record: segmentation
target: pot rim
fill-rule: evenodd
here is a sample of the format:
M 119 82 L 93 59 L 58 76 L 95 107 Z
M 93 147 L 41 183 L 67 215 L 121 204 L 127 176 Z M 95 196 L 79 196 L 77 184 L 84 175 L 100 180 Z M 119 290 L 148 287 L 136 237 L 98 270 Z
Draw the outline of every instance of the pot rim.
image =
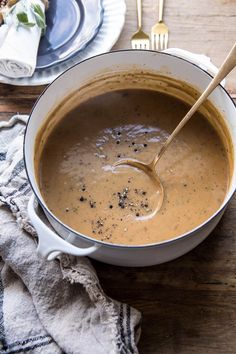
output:
M 227 206 L 236 191 L 236 186 L 231 192 L 225 199 L 220 208 L 209 218 L 204 222 L 188 232 L 185 233 L 173 238 L 154 243 L 141 245 L 132 245 L 114 244 L 98 240 L 89 236 L 80 233 L 66 225 L 51 212 L 44 201 L 37 192 L 34 188 L 32 183 L 30 177 L 27 166 L 26 157 L 25 150 L 26 152 L 26 137 L 28 129 L 29 124 L 36 106 L 40 100 L 47 92 L 50 86 L 68 71 L 81 64 L 95 58 L 108 55 L 111 55 L 115 53 L 131 52 L 133 53 L 146 52 L 155 53 L 155 54 L 173 57 L 181 61 L 186 62 L 201 71 L 212 79 L 214 77 L 204 69 L 186 59 L 177 56 L 172 54 L 163 52 L 159 52 L 152 50 L 143 50 L 123 49 L 121 50 L 116 50 L 109 52 L 99 54 L 83 60 L 80 62 L 67 69 L 62 73 L 47 86 L 39 96 L 34 104 L 29 116 L 26 126 L 24 137 L 23 146 L 23 158 L 27 177 L 31 188 L 38 201 L 44 212 L 50 216 L 54 221 L 58 223 L 62 226 L 69 232 L 74 234 L 78 237 L 80 237 L 86 241 L 88 241 L 112 248 L 123 248 L 134 249 L 160 247 L 170 244 L 178 242 L 178 241 L 192 236 L 198 231 L 200 231 L 209 223 L 216 217 L 220 215 L 224 210 Z M 219 85 L 221 88 L 228 97 L 236 110 L 236 104 L 230 95 L 224 87 L 220 83 Z M 59 234 L 58 237 L 62 237 Z M 234 169 L 236 168 L 234 165 Z

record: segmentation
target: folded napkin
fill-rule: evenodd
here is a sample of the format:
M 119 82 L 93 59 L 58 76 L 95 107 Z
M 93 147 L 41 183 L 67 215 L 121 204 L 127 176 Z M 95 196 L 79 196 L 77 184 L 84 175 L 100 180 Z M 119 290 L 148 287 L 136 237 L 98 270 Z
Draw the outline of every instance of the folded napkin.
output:
M 27 205 L 31 192 L 24 169 L 23 152 L 23 138 L 27 116 L 17 116 L 13 117 L 8 123 L 0 122 L 0 270 L 0 353 L 20 353 L 24 352 L 50 354 L 111 354 L 120 353 L 124 354 L 139 353 L 136 346 L 140 333 L 140 313 L 127 305 L 113 300 L 104 293 L 100 285 L 95 271 L 88 259 L 63 255 L 57 260 L 50 262 L 46 261 L 36 254 L 36 235 L 27 215 Z
M 6 17 L 6 24 L 0 27 L 0 74 L 12 78 L 29 77 L 33 75 L 36 65 L 38 48 L 41 35 L 41 30 L 36 24 L 32 27 L 28 27 L 21 25 L 16 25 L 14 17 L 16 12 L 27 12 L 29 22 L 36 22 L 30 8 L 32 4 L 39 5 L 44 13 L 45 9 L 45 4 L 40 0 L 21 0 L 16 5 L 14 12 Z

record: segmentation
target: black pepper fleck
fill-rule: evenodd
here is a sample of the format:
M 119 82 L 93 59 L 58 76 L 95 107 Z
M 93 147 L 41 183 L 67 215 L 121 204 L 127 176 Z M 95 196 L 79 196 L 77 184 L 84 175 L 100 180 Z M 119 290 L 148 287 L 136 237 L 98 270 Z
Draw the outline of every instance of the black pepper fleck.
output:
M 96 202 L 90 201 L 89 203 L 91 208 L 95 208 L 96 206 Z

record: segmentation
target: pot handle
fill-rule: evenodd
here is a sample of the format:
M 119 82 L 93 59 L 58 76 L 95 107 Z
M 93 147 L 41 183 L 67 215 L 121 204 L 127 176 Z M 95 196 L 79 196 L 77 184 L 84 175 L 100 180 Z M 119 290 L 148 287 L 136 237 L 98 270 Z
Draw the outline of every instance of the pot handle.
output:
M 214 77 L 218 72 L 219 71 L 217 67 L 212 63 L 210 58 L 202 54 L 198 54 L 178 48 L 169 48 L 163 51 L 163 52 L 175 55 L 176 56 L 187 60 L 195 64 L 208 72 Z M 224 88 L 225 84 L 225 80 L 226 79 L 222 80 L 221 84 Z
M 28 214 L 31 221 L 38 235 L 38 243 L 37 252 L 42 256 L 48 260 L 52 260 L 56 258 L 60 253 L 64 253 L 76 256 L 86 256 L 96 251 L 101 245 L 95 244 L 91 247 L 85 248 L 80 248 L 73 245 L 66 241 L 58 235 L 42 221 L 36 210 L 35 204 L 36 200 L 33 194 L 30 198 L 28 205 Z

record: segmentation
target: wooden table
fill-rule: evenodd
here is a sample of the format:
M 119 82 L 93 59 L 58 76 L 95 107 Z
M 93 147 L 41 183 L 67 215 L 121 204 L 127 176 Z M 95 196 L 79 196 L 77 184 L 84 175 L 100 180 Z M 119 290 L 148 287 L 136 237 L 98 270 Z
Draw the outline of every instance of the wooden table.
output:
M 142 334 L 139 346 L 140 353 L 147 354 L 192 354 L 196 353 L 225 354 L 236 354 L 236 275 L 235 271 L 236 259 L 236 197 L 231 202 L 221 222 L 208 239 L 193 251 L 179 259 L 163 265 L 137 269 L 116 267 L 94 262 L 105 291 L 110 296 L 122 301 L 127 302 L 141 311 L 143 315 Z M 165 19 L 170 29 L 170 46 L 177 47 L 208 55 L 216 65 L 220 64 L 235 40 L 236 18 L 236 0 L 166 0 Z M 5 85 L 0 85 L 0 119 L 9 119 L 13 113 L 29 113 L 37 97 L 45 87 L 13 87 Z M 129 39 L 131 34 L 136 28 L 136 13 L 135 0 L 127 0 L 127 13 L 126 24 L 119 40 L 114 48 L 129 48 Z M 148 31 L 157 18 L 157 0 L 143 0 L 144 24 L 144 29 Z M 229 77 L 227 81 L 227 87 L 233 97 L 236 98 L 236 69 Z

